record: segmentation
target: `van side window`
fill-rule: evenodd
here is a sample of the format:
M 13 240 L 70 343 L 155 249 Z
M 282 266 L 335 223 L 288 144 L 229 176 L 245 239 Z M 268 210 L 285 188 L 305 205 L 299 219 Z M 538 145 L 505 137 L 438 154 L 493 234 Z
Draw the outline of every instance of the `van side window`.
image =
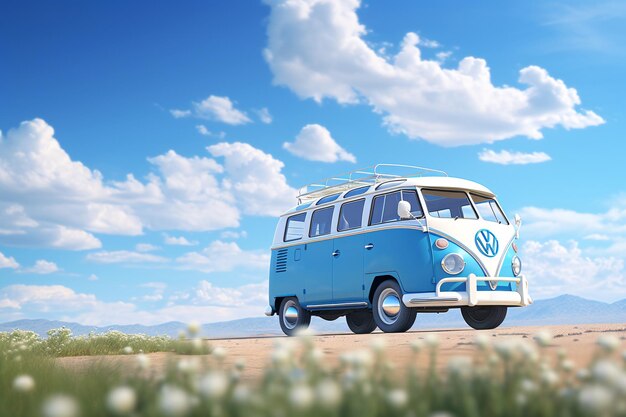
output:
M 330 234 L 331 230 L 331 225 L 334 206 L 323 208 L 324 209 L 319 209 L 313 212 L 309 234 L 309 237 L 315 237 Z
M 404 190 L 382 195 L 376 196 L 373 203 L 370 224 L 371 225 L 401 220 L 397 214 L 397 208 L 398 204 L 401 199 L 410 203 L 411 207 L 411 213 L 417 218 L 423 217 L 423 212 L 415 191 L 409 190 Z
M 362 224 L 362 216 L 365 200 L 361 199 L 356 201 L 345 203 L 341 206 L 338 225 L 338 231 L 343 231 L 353 229 L 360 228 Z
M 284 242 L 292 241 L 301 239 L 303 237 L 305 225 L 306 213 L 302 213 L 295 215 L 291 216 L 287 219 L 284 237 Z

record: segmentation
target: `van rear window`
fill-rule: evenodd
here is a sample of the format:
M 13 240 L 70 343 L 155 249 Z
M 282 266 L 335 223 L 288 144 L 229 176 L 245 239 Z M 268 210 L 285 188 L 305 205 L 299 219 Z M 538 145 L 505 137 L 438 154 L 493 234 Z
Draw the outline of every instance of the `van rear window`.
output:
M 427 208 L 430 215 L 434 217 L 447 218 L 454 218 L 477 219 L 478 217 L 473 209 L 466 193 L 461 191 L 435 190 L 431 189 L 421 189 L 422 193 L 426 202 Z
M 374 225 L 384 223 L 401 220 L 397 214 L 397 208 L 399 201 L 403 200 L 409 202 L 411 206 L 411 213 L 417 218 L 423 217 L 423 212 L 415 191 L 409 190 L 403 190 L 383 195 L 376 196 L 373 201 L 370 225 Z
M 301 214 L 294 215 L 288 218 L 287 220 L 284 237 L 285 242 L 297 240 L 301 239 L 303 237 L 305 225 L 306 213 L 299 213 Z

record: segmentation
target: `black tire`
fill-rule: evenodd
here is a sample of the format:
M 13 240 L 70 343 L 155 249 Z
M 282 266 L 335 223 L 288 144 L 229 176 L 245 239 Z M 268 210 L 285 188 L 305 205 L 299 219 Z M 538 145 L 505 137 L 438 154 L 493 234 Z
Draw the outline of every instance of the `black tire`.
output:
M 282 300 L 279 310 L 279 320 L 282 331 L 288 336 L 292 336 L 300 330 L 308 328 L 311 320 L 311 316 L 310 312 L 302 307 L 296 297 L 288 297 Z
M 507 313 L 507 307 L 503 306 L 480 306 L 476 307 L 462 307 L 461 310 L 462 315 L 466 323 L 471 327 L 478 330 L 496 329 L 504 320 Z
M 414 323 L 416 318 L 417 310 L 405 306 L 402 301 L 402 291 L 398 283 L 393 280 L 387 280 L 380 284 L 375 291 L 373 298 L 373 317 L 378 328 L 387 333 L 396 333 L 405 332 L 411 328 Z
M 353 333 L 358 334 L 368 334 L 372 332 L 377 328 L 377 324 L 374 320 L 373 315 L 371 310 L 362 310 L 353 312 L 346 315 L 346 321 L 348 326 Z

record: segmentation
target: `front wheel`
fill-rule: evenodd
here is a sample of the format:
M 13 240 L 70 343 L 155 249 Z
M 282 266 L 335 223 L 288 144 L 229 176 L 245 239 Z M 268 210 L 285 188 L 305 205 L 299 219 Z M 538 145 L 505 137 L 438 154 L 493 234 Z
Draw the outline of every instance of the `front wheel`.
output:
M 348 326 L 353 333 L 358 334 L 368 334 L 374 331 L 377 327 L 376 323 L 373 317 L 372 311 L 368 310 L 363 310 L 350 313 L 346 315 L 346 321 Z
M 279 313 L 280 326 L 283 332 L 288 336 L 292 336 L 299 330 L 307 329 L 311 320 L 311 313 L 303 308 L 296 297 L 287 297 L 281 303 Z
M 398 283 L 392 280 L 388 280 L 380 284 L 374 293 L 373 302 L 373 316 L 377 326 L 384 332 L 389 333 L 395 333 L 404 332 L 410 329 L 414 323 L 416 318 L 416 310 L 405 306 L 402 301 L 402 291 Z
M 504 321 L 507 313 L 507 307 L 503 306 L 478 306 L 476 307 L 461 307 L 461 313 L 466 323 L 471 327 L 478 330 L 495 329 Z

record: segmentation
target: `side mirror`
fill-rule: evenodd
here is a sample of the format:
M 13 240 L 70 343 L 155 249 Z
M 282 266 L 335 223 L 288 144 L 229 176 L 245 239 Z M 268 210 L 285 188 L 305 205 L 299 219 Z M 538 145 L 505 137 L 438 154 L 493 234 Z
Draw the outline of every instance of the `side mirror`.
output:
M 521 227 L 522 221 L 521 217 L 519 214 L 515 214 L 514 218 L 515 224 L 515 229 L 516 227 L 515 233 L 515 237 L 518 238 L 519 238 L 519 232 Z
M 401 220 L 413 219 L 414 217 L 411 212 L 411 206 L 409 202 L 407 201 L 400 201 L 398 202 L 397 213 Z

